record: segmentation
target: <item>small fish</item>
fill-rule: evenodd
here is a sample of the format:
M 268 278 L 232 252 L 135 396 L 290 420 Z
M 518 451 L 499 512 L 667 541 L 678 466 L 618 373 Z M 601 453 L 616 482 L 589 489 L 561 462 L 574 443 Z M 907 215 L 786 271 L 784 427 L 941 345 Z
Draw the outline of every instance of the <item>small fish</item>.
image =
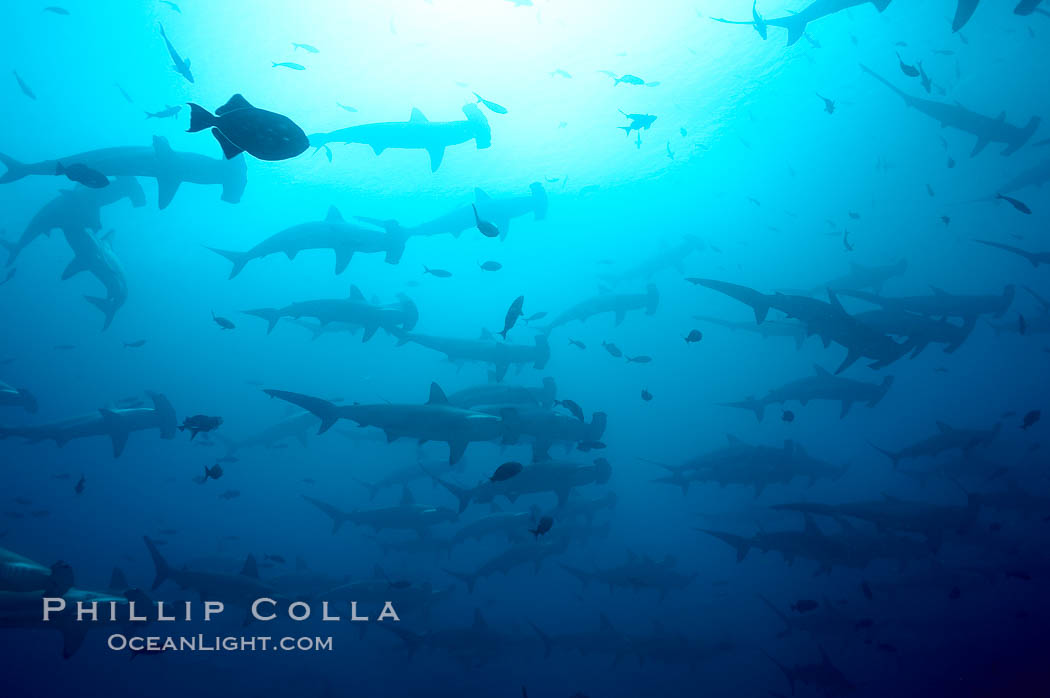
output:
M 898 58 L 901 71 L 908 77 L 920 77 L 920 70 L 914 66 L 905 63 L 898 51 L 896 54 Z
M 222 477 L 223 471 L 221 465 L 217 464 L 210 467 L 204 465 L 204 473 L 203 477 L 199 479 L 200 484 L 204 484 L 210 479 L 216 480 Z
M 507 114 L 508 110 L 503 106 L 489 100 L 482 98 L 478 93 L 474 92 L 473 94 L 477 99 L 477 103 L 483 104 L 487 108 L 494 113 L 501 114 Z
M 934 189 L 933 189 L 931 184 L 927 183 L 926 188 L 927 192 L 930 197 L 935 197 L 936 195 Z
M 114 85 L 128 103 L 132 104 L 134 103 L 132 99 L 129 94 L 125 91 L 121 85 L 115 82 Z
M 239 490 L 231 490 L 233 489 L 222 492 L 219 496 L 219 498 L 228 501 L 236 498 L 240 496 Z
M 871 589 L 869 585 L 866 581 L 862 581 L 861 585 L 861 589 L 865 597 L 869 600 L 873 600 L 873 594 Z
M 548 315 L 548 311 L 541 311 L 534 313 L 523 320 L 527 324 L 544 318 Z
M 642 389 L 641 394 L 641 400 L 648 402 L 652 400 L 653 396 L 648 389 Z
M 90 188 L 103 188 L 109 185 L 109 180 L 104 174 L 81 163 L 74 163 L 67 166 L 57 161 L 55 175 L 58 176 L 64 176 L 71 181 L 78 183 Z
M 591 450 L 598 450 L 605 449 L 607 445 L 602 442 L 593 440 L 589 440 L 585 441 L 582 441 L 577 444 L 577 450 L 584 452 L 587 452 Z
M 1031 215 L 1032 211 L 1025 203 L 1017 199 L 1007 196 L 1001 194 L 997 194 L 996 199 L 1005 201 L 1015 208 L 1018 211 L 1026 215 Z
M 684 127 L 680 127 L 679 132 L 682 137 L 686 137 L 687 135 L 687 131 Z
M 122 342 L 124 348 L 140 348 L 146 344 L 147 340 L 143 339 L 128 342 Z
M 557 69 L 549 73 L 551 77 L 562 77 L 567 79 L 571 79 L 572 75 L 566 71 L 562 69 Z
M 73 489 L 78 496 L 84 492 L 86 485 L 86 479 L 83 474 Z
M 782 421 L 789 423 L 794 422 L 795 416 L 793 412 L 789 410 L 784 410 L 782 417 Z
M 344 105 L 336 101 L 337 106 L 346 111 L 350 113 L 357 113 L 358 109 L 352 106 Z
M 1022 430 L 1026 430 L 1035 424 L 1040 420 L 1041 414 L 1039 410 L 1033 410 L 1025 414 L 1021 427 Z
M 191 441 L 194 440 L 199 433 L 209 433 L 220 427 L 223 422 L 222 417 L 199 414 L 185 418 L 182 424 L 177 427 L 180 432 L 187 430 L 191 430 Z
M 212 319 L 221 329 L 226 330 L 232 330 L 236 327 L 233 322 L 226 318 L 217 315 L 212 310 Z
M 703 335 L 701 331 L 697 329 L 692 329 L 684 338 L 685 343 L 694 343 L 699 342 L 703 339 Z
M 286 560 L 283 556 L 274 554 L 264 554 L 264 560 L 269 560 L 275 562 L 279 564 L 286 564 Z
M 15 78 L 23 94 L 31 99 L 36 100 L 36 96 L 32 90 L 24 81 L 19 75 L 16 71 L 12 71 Z
M 500 232 L 496 226 L 490 222 L 480 219 L 476 205 L 472 204 L 472 208 L 474 213 L 476 223 L 476 227 L 485 237 L 494 238 L 499 236 Z
M 281 67 L 288 68 L 293 70 L 302 71 L 306 69 L 303 65 L 297 63 L 291 62 L 272 62 L 272 67 Z
M 568 341 L 570 346 L 574 346 L 582 350 L 586 350 L 586 345 L 582 341 L 576 340 L 570 338 Z
M 674 154 L 671 149 L 670 145 L 670 141 L 667 141 L 666 146 L 666 154 L 669 159 L 674 160 Z
M 493 482 L 500 482 L 508 480 L 522 472 L 523 468 L 522 464 L 518 462 L 506 462 L 497 468 L 489 479 Z
M 604 341 L 602 341 L 602 345 L 606 350 L 609 354 L 616 358 L 620 358 L 623 356 L 622 352 L 615 344 Z
M 518 296 L 512 303 L 506 312 L 504 327 L 500 334 L 505 341 L 508 331 L 513 328 L 517 321 L 517 319 L 523 315 L 522 308 L 524 300 L 524 296 Z
M 836 107 L 835 102 L 832 100 L 824 97 L 818 93 L 815 94 L 825 103 L 825 112 L 831 115 L 835 113 Z
M 796 602 L 790 606 L 791 610 L 801 614 L 809 612 L 816 609 L 819 605 L 816 601 L 803 599 Z
M 498 262 L 494 261 L 487 261 L 478 265 L 482 270 L 489 271 L 498 271 L 502 268 L 502 264 Z
M 627 363 L 647 364 L 652 362 L 652 357 L 645 355 L 634 356 L 636 357 L 625 356 L 625 358 Z
M 563 406 L 581 422 L 585 421 L 583 410 L 575 401 L 566 399 L 568 400 L 555 400 L 554 404 Z
M 303 49 L 309 53 L 315 54 L 319 53 L 319 49 L 309 44 L 302 43 L 298 43 L 292 42 L 293 50 Z
M 535 529 L 529 529 L 536 539 L 550 531 L 553 525 L 553 518 L 550 516 L 543 516 L 539 521 Z
M 950 155 L 947 159 L 947 168 L 950 169 L 954 169 L 956 165 L 956 161 Z
M 178 53 L 167 37 L 162 25 L 158 23 L 159 30 L 173 64 L 173 69 L 191 83 L 195 83 L 190 67 L 190 60 L 182 58 Z
M 932 81 L 929 77 L 925 72 L 922 61 L 920 61 L 918 65 L 920 76 L 922 86 L 927 93 L 931 93 L 932 89 Z
M 614 86 L 622 83 L 632 85 L 644 85 L 645 81 L 636 75 L 626 74 L 619 77 L 614 78 Z
M 950 225 L 951 221 L 950 217 L 946 215 L 941 215 L 940 219 L 945 226 L 946 226 Z
M 66 16 L 70 15 L 69 11 L 64 8 L 57 6 L 48 6 L 43 9 L 44 12 L 49 12 L 57 15 Z
M 153 112 L 145 111 L 146 117 L 147 119 L 152 118 L 172 118 L 178 115 L 182 108 L 181 104 L 174 106 L 166 106 L 166 108 L 157 112 Z
M 1019 314 L 1018 317 L 1018 330 L 1020 335 L 1025 335 L 1027 331 L 1027 323 L 1023 315 Z
M 430 269 L 424 265 L 424 274 L 429 274 L 438 278 L 450 278 L 452 275 L 452 273 L 446 270 L 440 269 Z

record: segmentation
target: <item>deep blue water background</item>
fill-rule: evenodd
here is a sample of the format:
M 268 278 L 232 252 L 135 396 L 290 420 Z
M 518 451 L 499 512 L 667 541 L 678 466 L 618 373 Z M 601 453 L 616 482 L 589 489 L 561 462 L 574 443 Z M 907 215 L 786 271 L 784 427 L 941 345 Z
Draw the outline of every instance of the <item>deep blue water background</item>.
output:
M 1014 17 L 1006 3 L 985 2 L 962 33 L 951 33 L 952 2 L 897 0 L 881 15 L 868 5 L 822 20 L 792 48 L 774 27 L 765 43 L 748 27 L 713 23 L 708 16 L 749 17 L 747 2 L 544 2 L 521 9 L 497 0 L 366 3 L 184 2 L 177 14 L 161 3 L 73 3 L 61 17 L 26 2 L 4 8 L 0 55 L 37 93 L 33 102 L 4 77 L 0 150 L 24 162 L 166 137 L 176 150 L 221 155 L 210 135 L 185 133 L 186 109 L 174 120 L 143 120 L 142 111 L 192 101 L 214 109 L 234 93 L 292 118 L 309 133 L 374 121 L 403 120 L 415 106 L 433 120 L 458 119 L 473 90 L 508 107 L 508 115 L 489 114 L 493 147 L 453 146 L 433 174 L 424 153 L 335 145 L 331 164 L 321 153 L 274 164 L 248 160 L 248 185 L 239 204 L 222 203 L 217 187 L 183 184 L 170 207 L 158 212 L 154 182 L 143 178 L 147 207 L 117 203 L 102 213 L 128 277 L 129 298 L 108 331 L 81 295 L 100 293 L 93 278 L 58 279 L 71 256 L 59 232 L 26 248 L 11 282 L 1 287 L 0 380 L 33 390 L 42 408 L 36 416 L 5 409 L 2 423 L 29 423 L 89 412 L 148 389 L 167 394 L 179 414 L 222 414 L 224 435 L 239 438 L 290 414 L 253 384 L 361 402 L 423 402 L 432 380 L 450 391 L 486 381 L 486 366 L 455 367 L 437 354 L 379 333 L 367 344 L 343 335 L 318 339 L 283 323 L 272 333 L 238 310 L 347 294 L 351 283 L 386 302 L 403 290 L 419 304 L 421 332 L 473 338 L 482 327 L 497 331 L 510 300 L 524 293 L 526 312 L 557 311 L 598 291 L 600 274 L 627 267 L 692 233 L 709 247 L 653 277 L 662 299 L 654 317 L 633 312 L 616 328 L 608 315 L 554 331 L 549 367 L 509 374 L 507 382 L 531 385 L 554 375 L 561 396 L 610 414 L 605 442 L 614 477 L 587 495 L 618 494 L 608 537 L 579 544 L 542 567 L 481 580 L 472 595 L 439 568 L 469 570 L 502 549 L 499 538 L 457 548 L 450 559 L 382 552 L 370 531 L 347 526 L 333 537 L 326 519 L 298 496 L 306 493 L 351 509 L 369 502 L 357 483 L 417 460 L 416 445 L 311 436 L 308 448 L 244 450 L 216 484 L 192 481 L 222 450 L 136 433 L 118 460 L 104 439 L 35 444 L 0 441 L 0 544 L 43 562 L 70 561 L 81 587 L 103 588 L 115 564 L 144 587 L 154 574 L 140 536 L 162 537 L 171 561 L 277 553 L 337 576 L 370 577 L 377 562 L 395 576 L 457 590 L 430 619 L 402 618 L 414 630 L 468 625 L 475 610 L 527 644 L 477 668 L 425 651 L 407 663 L 395 636 L 339 626 L 332 655 L 166 655 L 135 660 L 107 651 L 98 630 L 72 660 L 62 660 L 55 633 L 0 632 L 0 654 L 13 695 L 517 695 L 525 683 L 531 696 L 752 695 L 790 691 L 762 650 L 786 662 L 815 661 L 822 646 L 865 695 L 1013 695 L 1039 679 L 1046 615 L 1045 517 L 982 512 L 981 529 L 994 522 L 1028 551 L 1020 561 L 1032 578 L 967 581 L 959 601 L 919 588 L 868 604 L 858 590 L 862 578 L 891 583 L 919 570 L 882 563 L 814 578 L 814 564 L 754 553 L 737 565 L 730 549 L 693 529 L 797 529 L 800 521 L 767 508 L 791 500 L 839 501 L 894 496 L 958 505 L 963 495 L 950 480 L 920 484 L 897 473 L 867 443 L 901 446 L 933 433 L 935 421 L 986 429 L 1014 410 L 986 457 L 1032 468 L 1018 485 L 1045 495 L 1045 421 L 1022 433 L 1019 416 L 1046 402 L 1046 336 L 994 333 L 983 320 L 957 354 L 934 346 L 885 370 L 897 383 L 875 410 L 858 405 L 841 421 L 837 404 L 792 405 L 793 423 L 716 406 L 838 364 L 843 350 L 720 330 L 692 319 L 696 313 L 749 322 L 746 307 L 683 281 L 683 276 L 719 277 L 766 291 L 812 287 L 859 264 L 909 263 L 908 272 L 885 287 L 887 295 L 922 294 L 932 285 L 959 293 L 999 293 L 1008 282 L 1050 295 L 1046 269 L 971 243 L 976 236 L 1045 251 L 1049 202 L 1043 189 L 1017 191 L 1034 214 L 975 200 L 1050 154 L 1045 126 L 1021 152 L 1004 159 L 995 145 L 971 159 L 972 136 L 941 129 L 857 69 L 863 61 L 916 95 L 920 86 L 901 75 L 894 52 L 926 69 L 951 100 L 1022 125 L 1033 114 L 1050 116 L 1047 66 L 1050 17 Z M 503 243 L 475 234 L 411 239 L 399 266 L 362 254 L 338 277 L 329 251 L 257 260 L 228 282 L 228 263 L 203 246 L 243 250 L 284 227 L 323 217 L 327 208 L 415 224 L 472 201 L 475 186 L 495 196 L 525 195 L 530 182 L 543 181 L 551 201 L 547 220 L 516 219 Z M 674 463 L 723 446 L 727 434 L 771 446 L 791 438 L 822 459 L 851 467 L 841 482 L 769 487 L 757 500 L 748 488 L 695 485 L 688 494 L 649 482 L 662 472 L 639 458 Z M 730 640 L 735 649 L 707 660 L 664 662 L 558 652 L 546 660 L 527 620 L 553 633 L 596 629 L 600 612 L 626 634 L 681 633 L 698 646 Z M 888 621 L 878 638 L 896 653 L 863 643 L 863 634 L 775 637 L 783 626 L 756 597 L 759 592 L 783 606 L 800 598 L 843 600 L 842 613 Z M 581 586 L 556 564 L 612 566 L 629 555 L 672 556 L 694 583 L 667 595 Z M 0 217 L 10 239 L 67 181 L 39 176 L 0 186 Z M 455 480 L 469 483 L 528 450 L 473 443 Z M 172 72 L 155 24 L 192 63 L 195 85 Z M 636 147 L 616 109 L 659 116 Z M 655 361 L 630 366 L 600 351 L 603 339 Z M 412 486 L 417 501 L 454 506 L 448 494 L 421 480 Z M 979 545 L 959 551 L 975 566 L 999 564 L 993 549 Z M 658 86 L 615 86 L 600 70 L 637 74 Z M 1021 291 L 1006 319 L 1042 311 Z M 209 319 L 212 310 L 237 322 L 237 331 L 223 333 Z M 50 515 L 18 518 L 18 496 Z M 787 1 L 760 8 L 768 18 L 803 5 Z M 427 444 L 421 452 L 430 463 L 445 458 L 444 445 Z M 882 377 L 861 363 L 846 374 L 870 382 Z M 837 113 L 826 115 L 814 91 L 837 100 Z M 423 265 L 453 271 L 449 280 L 422 275 Z M 307 65 L 302 72 L 270 67 L 287 59 Z M 680 339 L 695 326 L 706 335 L 698 345 Z M 504 263 L 498 274 L 477 269 L 486 258 Z M 292 41 L 318 46 L 317 55 L 291 51 Z M 531 343 L 532 331 L 518 327 L 511 339 Z M 388 488 L 375 501 L 396 503 L 398 490 Z M 242 493 L 229 503 L 216 495 L 229 487 Z M 567 345 L 567 336 L 587 343 L 584 353 Z M 169 584 L 159 597 L 184 598 Z M 616 288 L 641 291 L 642 278 Z M 856 249 L 842 248 L 844 225 Z

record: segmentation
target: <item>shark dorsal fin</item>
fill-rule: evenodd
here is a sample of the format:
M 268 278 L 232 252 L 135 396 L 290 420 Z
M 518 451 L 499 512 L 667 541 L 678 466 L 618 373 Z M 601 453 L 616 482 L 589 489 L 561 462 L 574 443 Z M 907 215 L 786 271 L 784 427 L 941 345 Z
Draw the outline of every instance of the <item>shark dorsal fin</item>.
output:
M 404 507 L 413 506 L 415 501 L 410 489 L 409 489 L 407 485 L 402 488 L 402 495 L 400 501 L 400 505 Z
M 174 152 L 173 151 L 167 138 L 160 136 L 154 136 L 153 141 L 153 147 L 156 154 L 165 156 L 170 155 Z
M 325 219 L 324 219 L 326 223 L 341 223 L 345 221 L 339 210 L 333 205 L 331 205 L 328 210 Z
M 350 289 L 350 293 L 349 298 L 358 301 L 365 302 L 366 299 L 361 291 L 356 285 L 352 285 Z
M 485 192 L 479 188 L 475 188 L 474 192 L 475 194 L 475 199 L 477 203 L 487 202 L 491 201 L 491 197 Z
M 427 123 L 428 121 L 427 117 L 417 108 L 413 108 L 410 117 L 409 121 L 413 123 Z
M 816 375 L 820 377 L 829 377 L 832 375 L 827 370 L 818 365 L 814 365 L 814 370 Z
M 486 622 L 480 610 L 481 609 L 475 609 L 473 622 L 472 629 L 476 630 L 483 630 L 488 627 Z
M 447 405 L 449 402 L 446 395 L 440 386 L 436 383 L 432 383 L 430 389 L 430 395 L 426 404 L 431 405 Z
M 238 109 L 251 108 L 251 106 L 243 96 L 239 93 L 234 95 L 223 105 L 217 109 L 215 113 L 219 116 Z M 186 61 L 187 65 L 188 67 L 188 61 Z
M 943 433 L 948 433 L 954 430 L 950 425 L 940 421 L 936 421 L 936 425 L 939 431 Z
M 255 579 L 259 579 L 259 573 L 256 559 L 253 555 L 249 554 L 245 561 L 240 574 Z

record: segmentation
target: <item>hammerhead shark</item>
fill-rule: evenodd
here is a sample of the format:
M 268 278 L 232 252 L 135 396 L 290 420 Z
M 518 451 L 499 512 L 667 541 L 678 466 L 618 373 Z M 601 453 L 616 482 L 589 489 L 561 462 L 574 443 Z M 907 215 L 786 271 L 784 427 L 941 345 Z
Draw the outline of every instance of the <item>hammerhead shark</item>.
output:
M 122 175 L 155 178 L 158 186 L 158 208 L 165 209 L 183 182 L 202 184 L 217 184 L 222 186 L 222 200 L 231 203 L 239 202 L 246 185 L 246 167 L 243 157 L 228 160 L 211 158 L 204 155 L 174 151 L 165 137 L 154 136 L 152 146 L 128 146 L 108 148 L 84 152 L 53 160 L 46 160 L 34 163 L 23 163 L 0 152 L 0 162 L 8 169 L 0 178 L 0 184 L 10 183 L 31 175 L 55 175 L 60 164 L 66 167 L 75 164 L 82 164 L 109 177 Z
M 430 157 L 432 173 L 438 169 L 443 159 L 445 148 L 474 140 L 479 150 L 491 146 L 491 131 L 487 120 L 475 104 L 468 104 L 461 108 L 467 119 L 461 121 L 433 122 L 427 119 L 419 109 L 413 109 L 408 122 L 387 122 L 357 125 L 326 133 L 320 133 L 309 136 L 310 145 L 319 149 L 332 142 L 359 143 L 371 146 L 377 156 L 388 148 L 422 149 L 427 151 Z
M 787 45 L 793 45 L 802 37 L 808 24 L 841 11 L 871 3 L 880 12 L 884 11 L 889 5 L 892 0 L 815 0 L 811 4 L 796 14 L 770 19 L 762 19 L 757 16 L 751 21 L 735 21 L 718 18 L 711 18 L 716 21 L 729 24 L 736 24 L 749 25 L 758 27 L 760 22 L 765 25 L 784 28 L 788 30 L 788 36 Z M 977 0 L 971 0 L 975 5 Z
M 988 117 L 968 109 L 959 104 L 949 104 L 917 97 L 907 94 L 869 68 L 861 64 L 861 69 L 899 95 L 907 105 L 939 122 L 942 128 L 951 127 L 974 135 L 978 139 L 970 156 L 976 156 L 991 142 L 1003 143 L 1007 146 L 1001 153 L 1005 156 L 1011 155 L 1024 146 L 1037 130 L 1041 122 L 1040 117 L 1034 115 L 1024 127 L 1017 127 L 1006 122 L 1006 116 L 1004 111 L 996 118 Z

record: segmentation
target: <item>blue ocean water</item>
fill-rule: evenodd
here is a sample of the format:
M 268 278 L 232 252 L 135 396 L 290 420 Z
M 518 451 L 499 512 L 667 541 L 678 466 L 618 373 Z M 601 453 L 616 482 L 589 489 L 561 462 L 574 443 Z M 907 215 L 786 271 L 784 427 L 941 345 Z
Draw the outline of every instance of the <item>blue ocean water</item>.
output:
M 1040 2 L 787 1 L 619 2 L 459 0 L 365 2 L 69 2 L 53 7 L 21 2 L 3 9 L 0 210 L 9 259 L 0 293 L 4 329 L 0 346 L 0 643 L 6 695 L 578 696 L 921 695 L 1045 695 L 1048 485 L 1044 470 L 1050 284 L 1045 277 L 1048 161 L 1046 46 L 1050 19 Z M 22 582 L 14 553 L 42 564 L 69 563 L 76 585 L 51 591 L 74 602 L 78 589 L 153 602 L 194 601 L 194 620 L 96 626 L 36 618 L 46 588 Z M 223 132 L 243 153 L 229 159 L 208 129 L 190 133 L 190 102 L 213 114 L 237 93 L 253 106 L 291 118 L 312 144 L 297 157 L 268 162 L 250 151 L 272 121 Z M 139 655 L 106 647 L 110 635 L 332 637 L 331 651 L 167 652 Z M 311 620 L 243 623 L 254 591 L 313 607 Z M 227 258 L 307 222 L 305 237 L 246 256 L 234 278 Z M 222 416 L 219 427 L 195 436 L 172 428 L 197 415 Z M 206 599 L 227 602 L 218 620 L 199 620 Z M 524 468 L 500 483 L 488 479 L 508 461 Z M 383 599 L 396 606 L 400 621 L 376 621 Z M 319 621 L 324 599 L 344 620 Z M 371 622 L 348 621 L 351 598 Z M 375 531 L 370 515 L 402 528 Z

